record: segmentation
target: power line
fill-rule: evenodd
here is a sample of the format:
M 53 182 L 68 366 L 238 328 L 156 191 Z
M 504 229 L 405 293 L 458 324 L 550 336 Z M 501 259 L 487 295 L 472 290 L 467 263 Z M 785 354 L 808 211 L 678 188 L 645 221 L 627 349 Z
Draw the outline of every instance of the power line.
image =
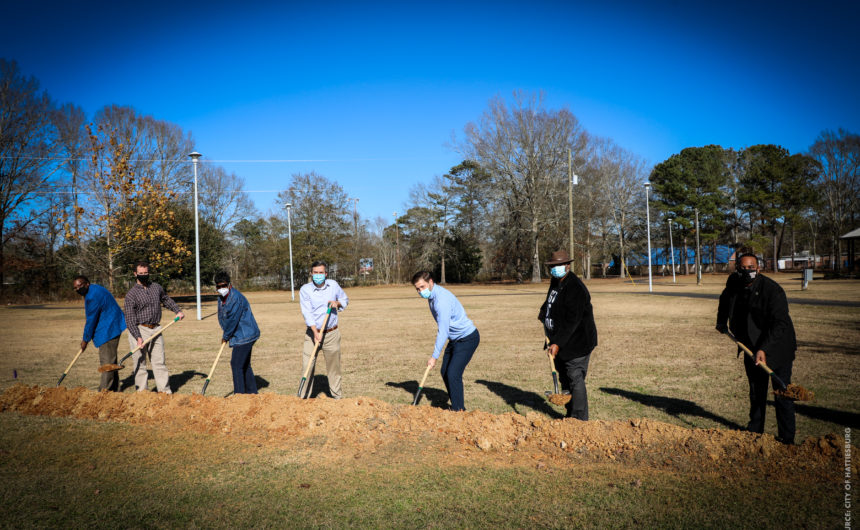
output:
M 355 162 L 378 161 L 404 161 L 437 160 L 434 158 L 421 158 L 399 157 L 392 158 L 384 157 L 378 158 L 357 158 L 335 159 L 225 159 L 215 160 L 211 159 L 199 161 L 202 163 L 294 163 L 317 162 Z M 40 161 L 90 161 L 92 158 L 54 157 L 33 157 L 11 156 L 0 156 L 0 159 L 37 160 Z M 130 159 L 128 163 L 153 162 L 164 162 L 185 163 L 190 164 L 193 162 L 183 159 Z

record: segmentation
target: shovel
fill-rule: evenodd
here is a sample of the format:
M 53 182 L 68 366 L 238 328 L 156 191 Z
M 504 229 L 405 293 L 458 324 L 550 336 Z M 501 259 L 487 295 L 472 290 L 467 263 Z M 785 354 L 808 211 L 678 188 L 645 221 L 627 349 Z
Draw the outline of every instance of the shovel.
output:
M 123 362 L 133 355 L 137 351 L 144 347 L 164 332 L 169 327 L 180 320 L 178 316 L 160 330 L 154 334 L 140 345 L 122 357 L 118 364 L 109 364 L 101 365 L 98 369 L 99 373 L 111 371 L 116 371 L 124 368 Z
M 554 390 L 554 394 L 559 394 L 559 380 L 558 373 L 555 366 L 553 357 L 547 352 L 548 357 L 551 367 L 551 372 L 553 380 Z M 545 344 L 544 348 L 547 349 L 549 345 L 549 341 L 548 337 L 545 337 Z
M 332 309 L 330 304 L 329 304 L 323 326 L 323 330 L 320 341 L 316 344 L 306 369 L 300 382 L 300 386 L 296 395 L 301 398 L 304 387 L 310 372 L 315 363 L 316 358 L 324 340 L 327 326 Z
M 814 393 L 798 385 L 791 384 L 787 385 L 764 363 L 757 363 L 772 379 L 774 387 L 774 394 L 789 399 L 803 401 L 808 401 L 814 399 Z M 726 335 L 730 338 L 753 360 L 755 360 L 755 354 L 729 332 L 727 330 Z
M 59 379 L 57 385 L 58 388 L 65 377 L 84 350 L 80 349 L 79 351 L 68 366 Z
M 431 368 L 432 367 L 428 365 L 425 371 L 417 390 L 413 401 L 413 405 L 417 405 L 420 399 L 424 384 L 429 373 Z
M 220 348 L 215 360 L 209 373 L 204 383 L 201 393 L 201 395 L 205 395 L 205 392 L 208 385 L 214 372 L 216 366 L 224 349 L 229 342 L 222 342 L 221 348 Z
M 570 394 L 564 394 L 560 393 L 558 373 L 555 366 L 553 357 L 547 352 L 548 357 L 550 364 L 554 387 L 554 393 L 550 394 L 549 391 L 546 392 L 547 398 L 553 404 L 560 406 L 566 405 L 572 397 Z M 549 341 L 548 337 L 545 337 L 545 348 L 549 347 Z

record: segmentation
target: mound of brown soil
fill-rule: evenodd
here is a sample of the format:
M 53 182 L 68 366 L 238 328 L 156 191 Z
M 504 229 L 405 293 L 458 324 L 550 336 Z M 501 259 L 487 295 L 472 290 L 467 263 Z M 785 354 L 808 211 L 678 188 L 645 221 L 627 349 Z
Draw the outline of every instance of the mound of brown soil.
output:
M 552 420 L 536 413 L 524 416 L 513 413 L 495 415 L 479 411 L 455 412 L 424 406 L 394 405 L 363 397 L 338 400 L 300 398 L 269 393 L 258 395 L 235 395 L 228 398 L 148 393 L 99 393 L 80 388 L 30 387 L 18 384 L 0 394 L 0 412 L 13 411 L 24 414 L 56 416 L 163 426 L 169 428 L 240 437 L 256 443 L 282 444 L 301 451 L 325 451 L 328 458 L 358 458 L 370 454 L 404 453 L 404 448 L 414 448 L 417 456 L 435 455 L 440 461 L 456 464 L 479 461 L 483 463 L 569 467 L 581 462 L 619 462 L 686 471 L 709 472 L 727 475 L 761 469 L 772 475 L 798 476 L 809 473 L 838 480 L 845 440 L 835 435 L 807 439 L 801 446 L 783 446 L 771 436 L 717 429 L 690 429 L 645 419 L 582 422 L 574 419 Z

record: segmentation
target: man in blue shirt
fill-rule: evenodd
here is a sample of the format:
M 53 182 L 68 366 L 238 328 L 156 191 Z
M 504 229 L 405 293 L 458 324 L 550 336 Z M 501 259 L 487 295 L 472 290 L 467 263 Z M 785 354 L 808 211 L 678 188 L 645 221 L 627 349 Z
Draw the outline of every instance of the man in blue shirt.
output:
M 99 349 L 99 355 L 100 365 L 117 363 L 117 351 L 120 335 L 126 328 L 124 315 L 113 296 L 106 288 L 97 284 L 90 284 L 86 276 L 80 275 L 73 280 L 73 289 L 85 299 L 85 306 L 86 322 L 80 347 L 84 351 L 91 340 Z M 118 391 L 119 378 L 116 371 L 101 372 L 99 390 Z
M 312 265 L 312 281 L 302 286 L 300 290 L 300 306 L 307 327 L 303 347 L 303 355 L 302 374 L 306 370 L 316 345 L 322 341 L 321 349 L 325 357 L 327 374 L 332 399 L 342 399 L 341 354 L 340 343 L 342 338 L 338 329 L 338 314 L 348 306 L 348 297 L 336 281 L 327 278 L 327 263 L 316 260 Z M 309 373 L 303 399 L 312 395 L 313 381 L 315 366 L 315 361 Z M 332 308 L 326 329 L 322 329 L 329 304 Z
M 441 374 L 451 401 L 451 410 L 464 411 L 464 393 L 462 377 L 466 366 L 470 361 L 480 342 L 479 332 L 467 316 L 463 307 L 456 297 L 448 290 L 434 283 L 431 273 L 427 271 L 419 271 L 412 277 L 412 283 L 421 297 L 428 300 L 430 311 L 437 323 L 438 329 L 433 353 L 427 363 L 430 368 L 434 367 L 445 346 Z

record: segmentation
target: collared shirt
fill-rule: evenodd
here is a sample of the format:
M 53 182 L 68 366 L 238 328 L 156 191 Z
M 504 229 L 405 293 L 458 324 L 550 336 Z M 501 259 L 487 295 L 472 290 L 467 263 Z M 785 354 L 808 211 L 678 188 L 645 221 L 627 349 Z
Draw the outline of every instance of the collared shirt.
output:
M 151 283 L 146 287 L 136 282 L 126 295 L 124 305 L 126 325 L 130 334 L 136 339 L 141 337 L 138 324 L 158 325 L 162 319 L 161 305 L 177 314 L 182 311 L 174 300 L 170 298 L 159 284 Z
M 437 323 L 438 329 L 434 347 L 433 358 L 438 359 L 442 352 L 447 340 L 456 340 L 466 337 L 477 329 L 467 316 L 462 305 L 451 292 L 438 284 L 434 284 L 431 295 L 428 300 L 430 311 Z
M 343 306 L 332 312 L 327 325 L 328 330 L 338 325 L 338 313 L 348 306 L 348 298 L 346 294 L 336 281 L 327 278 L 322 285 L 318 286 L 311 281 L 300 288 L 300 306 L 306 325 L 320 329 L 324 323 L 328 302 L 337 300 Z

